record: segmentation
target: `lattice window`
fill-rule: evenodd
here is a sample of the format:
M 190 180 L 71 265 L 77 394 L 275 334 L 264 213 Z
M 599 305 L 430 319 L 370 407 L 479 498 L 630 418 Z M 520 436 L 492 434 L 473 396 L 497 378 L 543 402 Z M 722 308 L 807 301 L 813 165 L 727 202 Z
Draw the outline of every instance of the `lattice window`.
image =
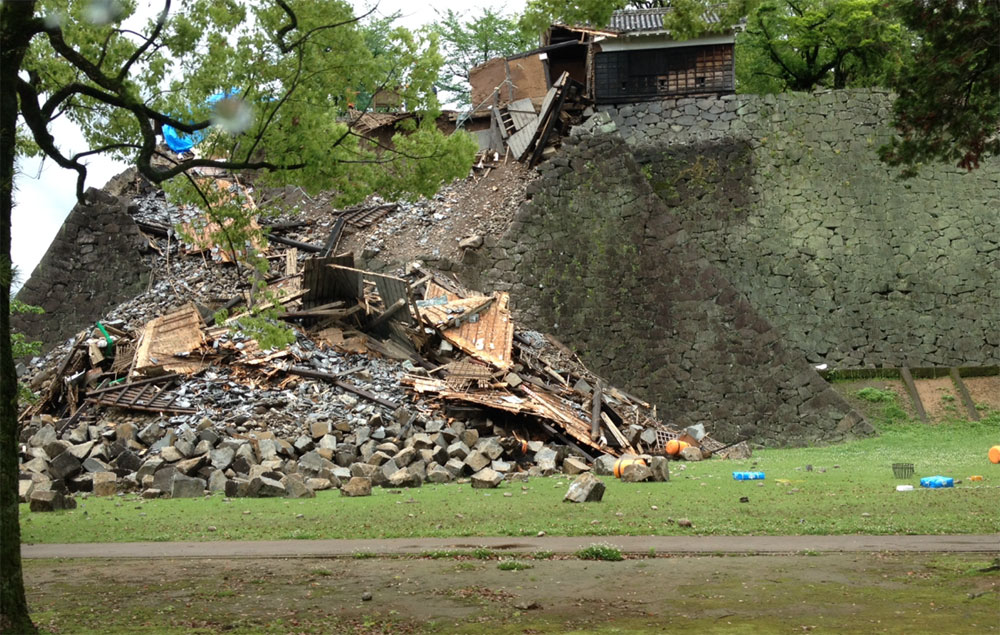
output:
M 600 53 L 595 60 L 595 84 L 597 101 L 603 103 L 662 98 L 672 96 L 734 92 L 732 44 L 715 45 Z

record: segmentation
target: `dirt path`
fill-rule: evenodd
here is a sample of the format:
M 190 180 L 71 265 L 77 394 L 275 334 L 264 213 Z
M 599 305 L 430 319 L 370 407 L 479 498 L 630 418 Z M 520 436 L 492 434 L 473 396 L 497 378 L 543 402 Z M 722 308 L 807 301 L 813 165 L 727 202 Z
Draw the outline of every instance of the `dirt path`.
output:
M 990 556 L 979 554 L 875 553 L 790 554 L 786 555 L 634 557 L 617 563 L 545 556 L 519 558 L 516 568 L 495 557 L 281 559 L 170 558 L 151 560 L 26 560 L 25 575 L 31 612 L 44 633 L 154 633 L 164 635 L 199 633 L 496 633 L 798 633 L 811 631 L 837 633 L 996 633 L 1000 574 L 990 570 Z
M 1000 553 L 1000 534 L 980 535 L 936 535 L 926 536 L 904 535 L 869 536 L 858 535 L 814 536 L 706 536 L 696 537 L 657 536 L 559 537 L 525 537 L 433 538 L 368 540 L 316 540 L 118 543 L 46 544 L 21 546 L 23 558 L 249 558 L 340 557 L 363 553 L 382 555 L 418 555 L 429 551 L 489 549 L 513 554 L 547 551 L 557 554 L 570 554 L 595 543 L 610 543 L 626 553 L 641 554 L 766 554 L 855 552 Z

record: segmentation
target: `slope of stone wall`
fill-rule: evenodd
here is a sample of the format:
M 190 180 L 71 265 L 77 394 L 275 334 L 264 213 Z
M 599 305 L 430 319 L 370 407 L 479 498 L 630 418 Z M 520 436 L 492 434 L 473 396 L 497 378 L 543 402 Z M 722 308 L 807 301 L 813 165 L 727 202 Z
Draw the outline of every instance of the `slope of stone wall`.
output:
M 881 92 L 843 91 L 773 96 L 744 95 L 647 103 L 607 109 L 658 195 L 706 255 L 772 324 L 809 360 L 843 368 L 865 367 L 995 365 L 1000 363 L 1000 181 L 1000 160 L 991 159 L 974 173 L 946 166 L 924 166 L 916 178 L 902 181 L 876 158 L 875 149 L 887 140 L 891 96 Z
M 833 441 L 873 432 L 870 426 L 823 381 L 798 352 L 784 347 L 779 334 L 704 255 L 663 201 L 654 192 L 624 142 L 615 134 L 567 139 L 562 153 L 539 168 L 542 176 L 528 187 L 532 199 L 521 208 L 508 234 L 469 259 L 466 276 L 471 285 L 512 291 L 518 323 L 554 333 L 602 374 L 657 404 L 664 420 L 683 426 L 703 421 L 714 436 L 727 441 L 746 437 L 763 444 L 802 444 L 815 441 Z
M 145 289 L 149 273 L 142 259 L 142 251 L 146 243 L 127 211 L 127 199 L 120 199 L 104 191 L 91 188 L 86 193 L 88 205 L 77 204 L 66 219 L 46 253 L 16 296 L 24 302 L 42 307 L 46 312 L 42 315 L 28 314 L 12 316 L 12 328 L 26 334 L 29 340 L 41 340 L 46 351 L 98 320 L 109 310 Z

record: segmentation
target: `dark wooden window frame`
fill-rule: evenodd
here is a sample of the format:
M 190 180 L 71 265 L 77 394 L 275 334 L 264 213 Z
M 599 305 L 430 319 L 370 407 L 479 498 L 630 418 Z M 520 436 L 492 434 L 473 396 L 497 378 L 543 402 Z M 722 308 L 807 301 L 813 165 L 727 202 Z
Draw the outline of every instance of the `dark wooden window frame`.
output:
M 679 96 L 733 93 L 735 88 L 732 44 L 713 44 L 666 48 L 602 52 L 597 54 L 595 60 L 595 100 L 599 103 L 617 103 L 648 100 Z

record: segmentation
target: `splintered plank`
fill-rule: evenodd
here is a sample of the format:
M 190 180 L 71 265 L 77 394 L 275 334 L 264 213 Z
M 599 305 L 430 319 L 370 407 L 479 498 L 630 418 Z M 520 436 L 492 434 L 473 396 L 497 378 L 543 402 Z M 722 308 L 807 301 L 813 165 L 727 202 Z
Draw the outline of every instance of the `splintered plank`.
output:
M 364 229 L 374 224 L 390 213 L 395 211 L 399 208 L 397 203 L 388 203 L 374 206 L 352 208 L 337 212 L 338 220 L 342 219 L 348 224 L 357 229 Z
M 406 383 L 410 383 L 416 393 L 433 393 L 443 400 L 464 402 L 517 414 L 527 414 L 536 416 L 550 423 L 583 445 L 601 451 L 616 453 L 617 448 L 601 446 L 590 438 L 590 422 L 579 415 L 557 397 L 521 386 L 524 397 L 502 390 L 489 390 L 459 391 L 453 390 L 443 381 L 415 376 L 407 376 Z
M 185 307 L 175 312 L 154 319 L 145 325 L 140 343 L 137 349 L 134 366 L 136 370 L 147 374 L 155 369 L 162 369 L 167 371 L 188 374 L 196 372 L 207 364 L 199 358 L 183 357 L 199 349 L 205 341 L 202 332 L 203 322 L 201 316 L 193 303 L 188 303 Z
M 180 397 L 178 393 L 158 384 L 172 383 L 179 375 L 168 375 L 164 376 L 94 391 L 87 395 L 88 401 L 97 405 L 149 412 L 183 414 L 193 414 L 197 412 L 194 408 L 177 403 Z
M 450 323 L 454 324 L 470 317 L 478 311 L 485 310 L 495 300 L 487 296 L 474 296 L 474 297 L 450 300 L 440 304 L 429 304 L 425 302 L 423 306 L 418 305 L 422 320 L 427 324 L 436 327 L 447 327 Z M 446 294 L 437 298 L 443 298 L 448 299 Z
M 462 323 L 457 326 L 446 327 L 441 332 L 442 337 L 469 355 L 503 370 L 511 369 L 512 362 L 513 324 L 510 314 L 508 293 L 499 293 L 493 297 L 487 308 L 479 310 L 490 298 L 484 296 L 459 300 L 442 306 L 463 305 Z M 441 312 L 439 307 L 421 307 L 421 314 L 426 323 L 442 325 L 447 323 L 456 316 L 452 313 Z
M 523 385 L 520 389 L 530 397 L 537 406 L 536 410 L 540 415 L 554 423 L 571 437 L 582 444 L 597 450 L 602 450 L 601 446 L 590 437 L 591 425 L 590 420 L 585 420 L 572 409 L 567 406 L 558 398 L 543 392 L 537 392 Z
M 538 116 L 531 98 L 524 98 L 511 103 L 506 107 L 515 129 L 520 130 L 535 121 Z
M 391 317 L 406 324 L 412 324 L 412 317 L 408 308 L 410 296 L 409 284 L 401 278 L 380 274 L 369 273 L 365 276 L 375 281 L 377 289 L 387 309 L 401 303 L 402 310 L 396 310 Z
M 528 154 L 534 141 L 540 125 L 539 117 L 536 117 L 528 124 L 510 137 L 507 143 L 513 157 L 519 161 L 523 160 Z
M 303 299 L 303 307 L 307 309 L 339 300 L 356 300 L 362 297 L 361 277 L 351 271 L 346 273 L 338 270 L 333 267 L 352 267 L 354 263 L 353 254 L 349 253 L 343 255 L 323 257 L 315 257 L 305 260 L 303 264 L 302 287 L 308 290 Z

